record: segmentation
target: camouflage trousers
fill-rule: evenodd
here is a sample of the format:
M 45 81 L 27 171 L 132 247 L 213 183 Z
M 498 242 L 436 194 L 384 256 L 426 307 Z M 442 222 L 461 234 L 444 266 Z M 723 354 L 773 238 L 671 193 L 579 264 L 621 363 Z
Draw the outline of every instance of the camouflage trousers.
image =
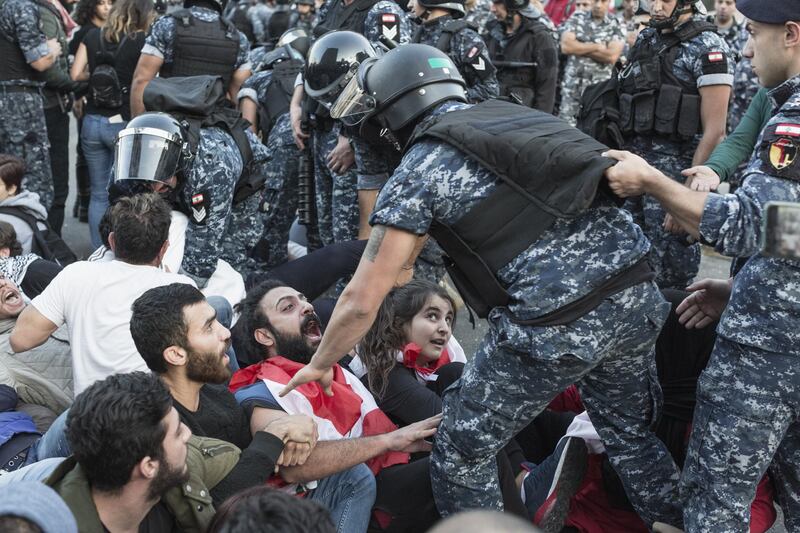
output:
M 261 210 L 264 214 L 264 225 L 262 239 L 264 268 L 270 269 L 288 261 L 288 243 L 290 229 L 295 218 L 298 205 L 298 179 L 300 151 L 294 143 L 292 136 L 290 119 L 288 113 L 278 119 L 269 136 L 267 143 L 270 159 L 265 168 L 266 178 L 262 196 Z
M 357 239 L 359 226 L 359 211 L 357 191 L 357 175 L 354 165 L 343 174 L 332 172 L 327 165 L 326 156 L 336 147 L 338 140 L 338 128 L 334 127 L 330 132 L 314 131 L 314 137 L 316 202 L 320 238 L 325 245 Z
M 443 402 L 444 418 L 437 433 L 431 463 L 431 477 L 438 510 L 445 516 L 471 508 L 503 509 L 494 455 L 547 406 L 553 398 L 571 384 L 577 384 L 585 406 L 606 448 L 611 463 L 621 478 L 631 503 L 648 525 L 657 520 L 680 525 L 681 515 L 678 499 L 679 472 L 666 448 L 650 429 L 656 419 L 661 393 L 657 378 L 653 348 L 659 331 L 669 312 L 669 307 L 653 283 L 643 283 L 613 295 L 591 312 L 568 325 L 543 327 L 521 326 L 513 323 L 504 310 L 494 309 L 490 316 L 490 328 L 474 360 L 468 363 L 461 380 L 445 391 Z
M 225 237 L 221 241 L 222 248 L 220 258 L 225 260 L 236 270 L 245 277 L 250 273 L 259 268 L 253 256 L 252 251 L 262 234 L 264 225 L 262 212 L 259 210 L 260 198 L 258 194 L 254 194 L 239 203 L 232 206 L 226 229 Z
M 42 204 L 48 211 L 51 207 L 54 192 L 47 132 L 42 97 L 35 89 L 24 92 L 7 92 L 0 86 L 0 152 L 20 157 L 26 164 L 26 171 L 22 183 L 22 189 L 37 193 Z
M 676 235 L 664 230 L 665 211 L 655 198 L 647 195 L 628 200 L 625 205 L 651 242 L 649 261 L 656 274 L 656 282 L 661 289 L 672 288 L 682 290 L 688 286 L 698 274 L 701 256 L 700 243 L 688 243 L 686 234 Z M 634 151 L 643 157 L 652 165 L 668 176 L 681 183 L 685 181 L 680 172 L 691 166 L 691 159 L 665 155 L 641 153 Z
M 800 423 L 797 416 L 800 411 L 800 381 L 797 356 L 774 353 L 743 345 L 718 337 L 708 365 L 699 379 L 692 432 L 681 484 L 681 494 L 686 500 L 684 511 L 684 524 L 686 532 L 749 532 L 750 507 L 758 485 L 768 467 L 784 517 L 787 531 L 800 531 Z

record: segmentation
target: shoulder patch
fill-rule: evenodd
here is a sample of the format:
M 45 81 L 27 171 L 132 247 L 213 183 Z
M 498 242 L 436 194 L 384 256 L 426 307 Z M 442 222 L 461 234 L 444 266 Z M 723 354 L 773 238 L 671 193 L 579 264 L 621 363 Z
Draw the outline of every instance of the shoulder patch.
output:
M 469 50 L 469 51 L 467 55 L 468 58 L 471 59 L 478 55 L 479 51 L 478 47 L 474 46 Z
M 800 163 L 797 162 L 800 149 L 800 123 L 788 122 L 777 122 L 766 127 L 760 147 L 760 157 L 764 166 L 763 171 L 771 175 L 790 180 L 800 180 Z
M 399 34 L 399 18 L 397 14 L 391 13 L 382 13 L 380 21 L 380 31 L 383 36 L 391 40 L 395 40 Z
M 191 204 L 190 206 L 192 222 L 197 225 L 206 225 L 210 209 L 210 194 L 208 190 L 191 195 Z
M 721 51 L 711 51 L 702 55 L 702 74 L 706 75 L 713 74 L 728 74 L 728 61 L 726 55 Z

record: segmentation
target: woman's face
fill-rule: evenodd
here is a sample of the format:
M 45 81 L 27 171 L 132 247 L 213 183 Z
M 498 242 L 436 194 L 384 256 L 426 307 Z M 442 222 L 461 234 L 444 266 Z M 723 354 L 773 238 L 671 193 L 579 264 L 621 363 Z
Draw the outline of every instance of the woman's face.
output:
M 109 13 L 113 4 L 112 0 L 99 0 L 95 7 L 95 17 L 100 21 L 104 22 L 108 19 Z
M 3 201 L 12 196 L 16 195 L 17 191 L 16 185 L 7 186 L 4 181 L 0 180 L 0 201 Z
M 407 342 L 412 342 L 421 347 L 421 352 L 418 360 L 419 364 L 426 364 L 439 359 L 452 334 L 453 310 L 449 302 L 438 295 L 431 295 L 421 309 L 405 327 Z

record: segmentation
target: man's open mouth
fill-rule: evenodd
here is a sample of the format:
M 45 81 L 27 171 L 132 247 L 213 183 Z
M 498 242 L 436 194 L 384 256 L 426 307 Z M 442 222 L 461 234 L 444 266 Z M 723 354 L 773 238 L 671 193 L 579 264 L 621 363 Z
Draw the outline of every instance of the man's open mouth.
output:
M 315 319 L 309 319 L 302 328 L 302 332 L 305 337 L 313 341 L 321 339 L 322 334 L 319 321 Z

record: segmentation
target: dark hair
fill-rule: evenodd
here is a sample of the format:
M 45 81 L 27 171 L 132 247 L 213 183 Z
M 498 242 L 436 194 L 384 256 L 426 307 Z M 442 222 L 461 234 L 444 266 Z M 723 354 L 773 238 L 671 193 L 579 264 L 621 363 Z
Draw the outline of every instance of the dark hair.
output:
M 42 533 L 42 529 L 33 522 L 25 518 L 12 515 L 0 516 L 0 530 L 4 533 Z
M 18 193 L 21 189 L 21 183 L 27 168 L 23 159 L 9 154 L 0 154 L 0 176 L 7 189 L 15 185 Z
M 255 331 L 260 328 L 267 328 L 272 332 L 272 327 L 267 316 L 261 309 L 260 302 L 267 293 L 276 288 L 288 286 L 287 284 L 277 279 L 271 278 L 262 282 L 248 291 L 245 298 L 235 306 L 235 312 L 239 314 L 239 318 L 232 330 L 232 341 L 235 353 L 240 361 L 262 360 L 266 355 L 265 347 L 258 343 L 254 337 Z
M 328 511 L 325 507 L 313 500 L 298 498 L 265 485 L 257 485 L 231 496 L 221 505 L 208 529 L 209 533 L 332 533 L 336 531 Z
M 181 283 L 173 283 L 168 285 L 149 289 L 132 303 L 132 316 L 130 322 L 130 330 L 135 346 L 149 368 L 155 373 L 162 374 L 167 371 L 167 365 L 163 357 L 164 349 L 174 345 L 186 347 L 188 343 L 187 338 L 188 326 L 184 317 L 184 308 L 206 300 L 204 296 L 196 287 Z
M 4 221 L 0 221 L 0 248 L 9 248 L 11 257 L 22 255 L 22 247 L 17 238 L 17 235 L 14 227 L 9 223 Z
M 86 26 L 92 23 L 99 0 L 78 0 L 71 14 L 72 19 L 80 26 Z
M 171 218 L 171 209 L 168 203 L 155 193 L 147 193 L 121 199 L 113 208 L 111 214 L 111 225 L 115 240 L 115 256 L 120 259 L 132 264 L 149 264 L 155 260 L 168 237 Z
M 385 392 L 389 373 L 396 364 L 395 354 L 407 344 L 406 334 L 404 328 L 424 306 L 431 296 L 438 296 L 447 301 L 454 313 L 454 322 L 456 306 L 453 299 L 444 288 L 432 282 L 423 280 L 413 280 L 405 285 L 392 290 L 384 300 L 371 327 L 358 345 L 359 358 L 366 368 L 369 387 L 372 392 L 380 398 Z
M 73 454 L 85 473 L 92 487 L 100 491 L 113 492 L 120 490 L 130 480 L 132 468 L 147 455 L 157 460 L 163 457 L 162 444 L 166 434 L 166 426 L 162 422 L 172 407 L 172 396 L 158 377 L 148 372 L 134 372 L 126 374 L 116 374 L 93 384 L 77 396 L 69 411 L 66 424 L 66 436 Z

